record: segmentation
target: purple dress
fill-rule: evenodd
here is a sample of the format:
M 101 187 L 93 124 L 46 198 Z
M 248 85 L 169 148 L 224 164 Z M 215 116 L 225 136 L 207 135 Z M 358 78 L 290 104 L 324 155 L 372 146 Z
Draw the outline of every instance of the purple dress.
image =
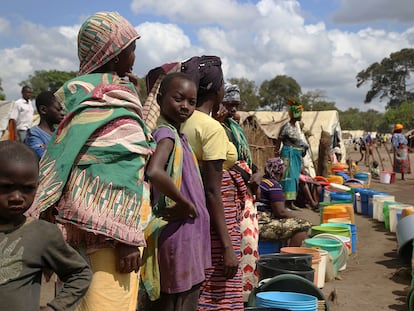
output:
M 158 241 L 158 258 L 160 271 L 161 287 L 161 291 L 165 293 L 171 294 L 183 292 L 204 281 L 205 277 L 205 269 L 211 267 L 210 218 L 206 206 L 204 189 L 197 170 L 189 145 L 185 136 L 180 133 L 180 138 L 183 150 L 183 163 L 182 172 L 181 193 L 195 205 L 198 216 L 196 219 L 188 218 L 184 221 L 180 221 L 168 224 L 164 229 L 161 234 Z M 157 143 L 163 139 L 168 138 L 174 141 L 175 139 L 174 133 L 169 128 L 158 128 L 153 135 Z M 154 193 L 154 202 L 158 201 L 158 193 Z

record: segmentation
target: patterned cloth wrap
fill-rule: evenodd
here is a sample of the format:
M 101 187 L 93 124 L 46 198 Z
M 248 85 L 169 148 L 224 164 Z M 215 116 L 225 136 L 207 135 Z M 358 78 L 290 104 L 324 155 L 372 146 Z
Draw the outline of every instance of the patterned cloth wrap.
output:
M 80 62 L 79 76 L 92 72 L 120 54 L 122 51 L 140 36 L 130 23 L 124 18 L 116 12 L 98 12 L 89 17 L 82 25 L 78 35 L 78 55 Z
M 145 246 L 143 231 L 146 227 L 151 216 L 148 185 L 144 182 L 144 167 L 155 146 L 151 136 L 141 118 L 141 105 L 133 84 L 122 80 L 118 76 L 110 74 L 88 74 L 68 81 L 56 94 L 57 99 L 63 104 L 67 114 L 52 137 L 47 149 L 40 163 L 40 182 L 33 206 L 28 213 L 36 217 L 54 207 L 57 209 L 56 220 L 61 223 L 73 225 L 83 231 L 97 234 L 132 245 Z M 118 120 L 124 120 L 115 127 L 110 124 Z M 101 137 L 94 137 L 94 133 L 100 130 Z M 58 204 L 62 197 L 66 204 Z M 134 131 L 128 131 L 132 127 Z

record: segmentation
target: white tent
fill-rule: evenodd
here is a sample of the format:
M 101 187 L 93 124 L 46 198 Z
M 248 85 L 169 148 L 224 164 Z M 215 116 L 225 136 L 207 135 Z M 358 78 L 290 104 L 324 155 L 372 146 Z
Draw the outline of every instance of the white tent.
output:
M 11 114 L 14 102 L 12 101 L 0 101 L 0 137 L 2 137 L 5 130 L 7 129 L 10 115 Z
M 302 115 L 303 128 L 301 133 L 309 133 L 308 142 L 310 146 L 310 150 L 308 154 L 305 158 L 305 165 L 312 168 L 311 171 L 311 175 L 314 175 L 313 163 L 317 162 L 319 150 L 319 144 L 322 131 L 328 132 L 331 136 L 331 140 L 332 148 L 335 141 L 338 141 L 342 152 L 342 161 L 346 160 L 346 150 L 344 142 L 342 140 L 342 136 L 338 113 L 335 109 L 328 111 L 304 111 Z M 288 112 L 256 111 L 244 112 L 240 111 L 240 123 L 249 122 L 249 120 L 253 118 L 260 126 L 266 136 L 273 139 L 277 138 L 282 125 L 289 121 L 289 117 Z

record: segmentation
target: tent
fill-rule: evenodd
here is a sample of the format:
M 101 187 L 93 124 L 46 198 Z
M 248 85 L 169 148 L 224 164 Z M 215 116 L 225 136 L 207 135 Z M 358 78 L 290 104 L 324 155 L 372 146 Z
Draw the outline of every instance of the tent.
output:
M 3 137 L 3 133 L 4 134 L 8 127 L 9 118 L 12 111 L 13 106 L 14 102 L 12 101 L 0 101 L 0 137 Z
M 303 126 L 302 131 L 303 137 L 307 136 L 307 140 L 310 146 L 310 150 L 304 159 L 305 165 L 310 169 L 310 173 L 314 176 L 315 172 L 313 163 L 317 163 L 319 148 L 319 144 L 322 131 L 328 132 L 331 136 L 331 147 L 333 147 L 335 142 L 339 143 L 343 161 L 346 159 L 346 148 L 344 143 L 342 140 L 342 133 L 340 125 L 338 112 L 334 109 L 329 111 L 303 111 L 302 118 Z M 289 121 L 289 117 L 288 112 L 258 111 L 244 112 L 240 111 L 240 123 L 244 128 L 256 124 L 267 138 L 269 143 L 272 143 L 278 136 L 281 126 Z M 251 145 L 257 143 L 249 141 Z

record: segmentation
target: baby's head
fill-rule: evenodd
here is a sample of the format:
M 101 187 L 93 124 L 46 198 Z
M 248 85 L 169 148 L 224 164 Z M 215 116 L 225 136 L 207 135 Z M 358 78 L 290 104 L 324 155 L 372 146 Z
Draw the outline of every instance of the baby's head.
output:
M 38 184 L 39 167 L 37 155 L 33 150 L 23 143 L 12 141 L 0 141 L 0 224 L 20 224 L 24 219 L 24 213 L 29 209 L 33 202 Z
M 166 120 L 175 126 L 185 122 L 193 113 L 195 109 L 197 100 L 197 90 L 196 85 L 189 75 L 181 72 L 177 72 L 166 75 L 163 79 L 160 85 L 159 92 L 157 96 L 157 101 L 160 106 L 161 114 Z
M 374 160 L 372 164 L 374 168 L 377 168 L 379 165 L 378 161 Z

